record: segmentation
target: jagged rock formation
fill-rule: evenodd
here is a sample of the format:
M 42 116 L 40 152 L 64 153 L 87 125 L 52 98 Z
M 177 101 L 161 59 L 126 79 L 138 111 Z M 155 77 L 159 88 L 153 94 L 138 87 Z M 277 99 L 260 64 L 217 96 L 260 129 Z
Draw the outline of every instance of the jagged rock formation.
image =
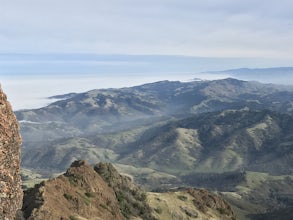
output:
M 130 219 L 132 217 L 140 218 L 144 220 L 156 220 L 152 214 L 152 210 L 147 202 L 147 197 L 146 193 L 142 191 L 139 187 L 134 184 L 132 180 L 129 176 L 124 176 L 118 173 L 116 169 L 109 163 L 99 163 L 94 166 L 95 171 L 101 175 L 102 177 L 114 191 L 120 206 L 120 210 L 126 219 Z
M 152 210 L 147 203 L 146 198 L 146 194 L 135 185 L 129 177 L 119 174 L 111 164 L 107 163 L 99 163 L 93 168 L 83 161 L 74 161 L 66 173 L 56 178 L 41 183 L 30 189 L 25 192 L 23 208 L 24 216 L 27 219 L 105 219 L 109 220 L 130 219 L 156 220 L 152 215 Z
M 50 219 L 96 219 L 119 220 L 123 219 L 114 191 L 107 184 L 94 170 L 93 168 L 83 161 L 74 161 L 66 173 L 56 178 L 40 183 L 33 188 L 25 192 L 23 207 L 24 217 L 27 219 L 33 219 L 37 220 Z
M 16 214 L 19 209 L 21 209 L 22 203 L 22 199 L 23 195 L 21 187 L 20 166 L 20 154 L 21 136 L 20 138 L 18 123 L 14 114 L 12 108 L 0 86 L 0 219 L 6 220 L 10 220 L 15 219 Z

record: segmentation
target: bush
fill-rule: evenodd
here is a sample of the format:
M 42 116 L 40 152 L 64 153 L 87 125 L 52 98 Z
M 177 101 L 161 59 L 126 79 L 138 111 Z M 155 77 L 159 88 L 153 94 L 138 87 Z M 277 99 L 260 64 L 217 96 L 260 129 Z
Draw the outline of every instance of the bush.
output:
M 218 210 L 220 214 L 225 215 L 229 214 L 228 213 L 228 211 L 226 209 L 222 208 L 217 208 L 217 210 Z
M 95 194 L 91 192 L 86 192 L 85 195 L 89 198 L 95 197 Z
M 77 180 L 75 177 L 71 176 L 68 177 L 70 183 L 72 183 L 70 184 L 76 187 L 78 185 Z
M 62 195 L 69 201 L 73 199 L 72 195 L 65 193 Z
M 153 210 L 159 214 L 163 213 L 162 212 L 162 210 L 159 206 L 158 208 L 156 208 Z
M 183 201 L 187 201 L 188 198 L 186 196 L 182 195 L 178 195 L 177 198 Z

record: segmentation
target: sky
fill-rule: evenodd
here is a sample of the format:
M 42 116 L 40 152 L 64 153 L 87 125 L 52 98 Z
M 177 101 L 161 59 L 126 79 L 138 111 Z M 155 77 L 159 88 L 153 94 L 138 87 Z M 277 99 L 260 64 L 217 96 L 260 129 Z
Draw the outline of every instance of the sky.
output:
M 293 60 L 293 0 L 287 0 L 127 0 L 0 0 L 0 82 L 8 95 L 15 109 L 39 107 L 48 103 L 45 97 L 62 93 L 86 91 L 91 89 L 105 87 L 120 87 L 166 79 L 173 80 L 188 80 L 192 78 L 199 77 L 206 79 L 215 79 L 227 77 L 227 74 L 202 74 L 202 72 L 240 68 L 244 67 L 254 68 L 288 66 L 292 66 Z
M 152 54 L 177 55 L 207 57 L 250 57 L 273 58 L 284 58 L 293 57 L 293 43 L 292 39 L 293 29 L 293 1 L 288 0 L 188 0 L 58 0 L 0 0 L 0 42 L 1 46 L 0 53 L 43 53 L 50 52 L 57 53 L 131 54 Z

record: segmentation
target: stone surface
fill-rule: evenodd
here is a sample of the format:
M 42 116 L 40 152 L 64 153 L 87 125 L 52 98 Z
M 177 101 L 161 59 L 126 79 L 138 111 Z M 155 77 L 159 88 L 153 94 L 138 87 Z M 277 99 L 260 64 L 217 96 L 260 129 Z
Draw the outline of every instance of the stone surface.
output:
M 23 193 L 21 188 L 20 165 L 20 156 L 21 138 L 19 132 L 19 128 L 17 120 L 13 112 L 10 104 L 7 99 L 0 86 L 0 219 L 6 220 L 15 219 L 16 213 L 20 208 L 21 210 Z

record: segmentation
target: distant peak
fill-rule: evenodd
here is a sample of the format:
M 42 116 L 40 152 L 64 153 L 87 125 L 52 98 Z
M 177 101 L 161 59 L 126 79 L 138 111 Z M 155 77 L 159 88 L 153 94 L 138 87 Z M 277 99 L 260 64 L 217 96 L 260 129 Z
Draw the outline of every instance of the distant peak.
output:
M 217 81 L 220 82 L 224 82 L 222 81 L 232 83 L 234 84 L 237 84 L 242 83 L 247 81 L 237 79 L 235 78 L 230 77 L 228 78 L 217 80 L 213 80 L 217 82 Z

